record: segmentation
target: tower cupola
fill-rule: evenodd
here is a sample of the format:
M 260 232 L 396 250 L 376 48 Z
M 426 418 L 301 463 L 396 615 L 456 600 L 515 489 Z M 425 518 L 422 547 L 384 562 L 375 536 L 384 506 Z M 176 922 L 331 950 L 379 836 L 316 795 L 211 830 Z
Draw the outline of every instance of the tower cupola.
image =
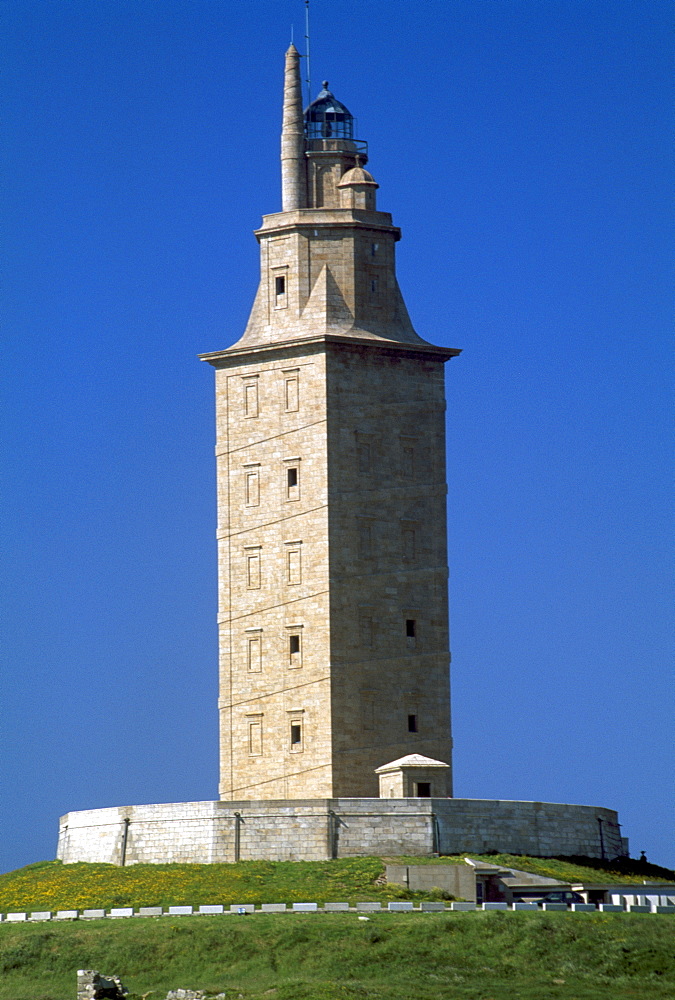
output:
M 313 208 L 339 208 L 342 204 L 338 185 L 342 177 L 358 164 L 367 162 L 367 143 L 354 137 L 354 118 L 345 105 L 337 99 L 328 88 L 328 81 L 324 81 L 323 88 L 315 100 L 304 110 L 305 153 L 307 161 L 307 206 Z
M 344 104 L 337 100 L 328 88 L 328 81 L 324 81 L 322 90 L 314 101 L 309 106 L 304 112 L 305 132 L 308 139 L 353 138 L 353 117 Z

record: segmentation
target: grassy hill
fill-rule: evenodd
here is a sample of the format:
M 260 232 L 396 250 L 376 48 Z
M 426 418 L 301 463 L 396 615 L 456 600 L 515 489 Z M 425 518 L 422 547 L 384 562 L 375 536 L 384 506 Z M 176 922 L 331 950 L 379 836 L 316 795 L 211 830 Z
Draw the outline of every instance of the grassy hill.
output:
M 223 992 L 233 1000 L 452 1000 L 670 1000 L 675 994 L 675 958 L 672 944 L 675 922 L 671 917 L 638 914 L 477 912 L 429 914 L 375 914 L 363 921 L 355 914 L 289 914 L 169 918 L 28 925 L 0 924 L 0 1000 L 74 1000 L 76 969 L 89 968 L 120 976 L 131 993 L 129 1000 L 163 1000 L 169 989 L 184 988 Z
M 195 864 L 135 865 L 123 868 L 108 864 L 63 864 L 57 861 L 37 863 L 0 876 L 0 912 L 42 910 L 182 905 L 317 901 L 356 901 L 442 898 L 438 893 L 412 893 L 400 886 L 382 884 L 385 861 L 380 858 L 353 858 L 319 862 L 285 862 L 247 861 L 236 864 Z M 546 859 L 507 855 L 480 856 L 483 860 L 569 881 L 626 882 L 642 883 L 644 878 L 664 878 L 665 872 L 675 880 L 675 873 L 649 865 L 650 875 L 639 862 L 621 863 L 636 870 L 621 871 L 589 867 L 588 859 Z M 386 859 L 406 863 L 461 863 L 463 858 L 408 858 Z

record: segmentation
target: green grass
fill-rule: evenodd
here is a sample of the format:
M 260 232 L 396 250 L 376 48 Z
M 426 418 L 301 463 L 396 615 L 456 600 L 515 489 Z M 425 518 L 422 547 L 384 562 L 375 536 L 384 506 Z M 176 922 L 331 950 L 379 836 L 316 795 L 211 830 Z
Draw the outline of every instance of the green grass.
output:
M 317 901 L 355 901 L 441 898 L 438 894 L 412 893 L 401 886 L 376 884 L 376 880 L 384 874 L 384 863 L 378 858 L 357 858 L 318 862 L 283 862 L 249 861 L 232 864 L 191 864 L 135 865 L 123 868 L 112 865 L 82 863 L 67 865 L 57 862 L 41 862 L 0 876 L 0 912 L 42 910 L 101 908 L 120 906 L 182 905 Z
M 667 1000 L 675 995 L 674 921 L 665 915 L 476 912 L 456 914 L 376 914 L 361 922 L 355 914 L 295 914 L 169 918 L 0 926 L 0 1000 L 73 1000 L 77 968 L 94 968 L 104 973 L 119 975 L 135 1000 L 152 990 L 148 1000 L 161 1000 L 171 988 L 201 989 L 245 1000 L 435 1000 L 601 1000 Z
M 107 864 L 41 862 L 0 876 L 0 912 L 69 909 L 182 905 L 316 901 L 356 901 L 408 899 L 416 900 L 442 898 L 441 892 L 411 892 L 401 886 L 377 883 L 384 874 L 384 861 L 379 858 L 353 858 L 319 862 L 281 862 L 247 861 L 236 864 L 194 864 L 134 865 L 123 868 Z M 593 868 L 579 861 L 523 857 L 508 855 L 481 856 L 483 860 L 570 881 L 622 882 L 640 884 L 646 876 L 643 870 L 622 872 Z M 461 856 L 454 858 L 400 858 L 388 860 L 411 864 L 430 863 L 463 863 Z M 634 868 L 640 868 L 640 862 L 631 862 Z

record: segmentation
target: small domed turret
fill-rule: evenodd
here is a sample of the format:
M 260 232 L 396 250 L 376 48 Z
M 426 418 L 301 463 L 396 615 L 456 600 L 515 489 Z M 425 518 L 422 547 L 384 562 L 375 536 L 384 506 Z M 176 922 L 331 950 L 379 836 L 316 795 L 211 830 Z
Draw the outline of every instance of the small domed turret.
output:
M 374 211 L 376 207 L 375 198 L 375 192 L 379 186 L 370 173 L 361 166 L 362 156 L 356 155 L 357 165 L 345 172 L 338 184 L 341 208 L 356 208 Z

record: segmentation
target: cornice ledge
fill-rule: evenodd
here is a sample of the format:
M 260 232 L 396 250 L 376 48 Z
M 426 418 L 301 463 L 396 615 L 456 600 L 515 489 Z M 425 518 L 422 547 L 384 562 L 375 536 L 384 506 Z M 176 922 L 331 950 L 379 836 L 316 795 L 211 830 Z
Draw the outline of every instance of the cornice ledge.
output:
M 402 353 L 421 356 L 433 357 L 446 361 L 461 354 L 461 349 L 443 347 L 424 342 L 417 344 L 353 336 L 323 333 L 308 337 L 301 337 L 273 343 L 256 344 L 244 347 L 231 347 L 218 351 L 198 355 L 199 359 L 216 367 L 224 367 L 241 358 L 249 358 L 264 354 L 284 353 L 291 349 L 310 347 L 319 347 L 323 345 L 368 348 L 394 353 Z

